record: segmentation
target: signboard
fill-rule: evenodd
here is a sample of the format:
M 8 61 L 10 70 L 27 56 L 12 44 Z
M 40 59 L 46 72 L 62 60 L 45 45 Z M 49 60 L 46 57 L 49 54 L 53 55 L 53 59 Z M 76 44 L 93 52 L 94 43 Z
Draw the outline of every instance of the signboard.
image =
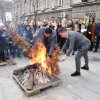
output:
M 6 21 L 12 21 L 12 16 L 11 12 L 6 12 Z

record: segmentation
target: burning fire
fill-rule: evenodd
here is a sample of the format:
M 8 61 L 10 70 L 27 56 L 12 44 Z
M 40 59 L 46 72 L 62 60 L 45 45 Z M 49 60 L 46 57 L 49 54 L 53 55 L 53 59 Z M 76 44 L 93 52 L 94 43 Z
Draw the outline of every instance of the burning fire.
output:
M 32 56 L 31 63 L 32 64 L 38 63 L 41 64 L 42 69 L 43 73 L 47 72 L 51 75 L 52 74 L 51 69 L 47 64 L 46 50 L 46 49 L 43 43 L 38 43 L 36 47 L 35 46 L 33 47 L 31 53 L 32 51 L 31 56 Z
M 19 43 L 18 47 L 24 50 L 24 55 L 30 59 L 31 59 L 31 65 L 29 65 L 24 68 L 20 70 L 20 69 L 14 71 L 13 74 L 18 76 L 18 81 L 28 90 L 32 90 L 34 86 L 35 85 L 39 85 L 48 83 L 54 81 L 56 79 L 56 75 L 58 75 L 60 71 L 59 65 L 58 65 L 60 54 L 60 49 L 56 44 L 55 49 L 52 53 L 52 55 L 50 59 L 47 59 L 47 51 L 43 43 L 38 43 L 32 46 L 33 45 L 25 41 L 23 37 L 19 36 L 16 32 L 14 27 L 14 30 L 11 26 L 10 31 L 12 32 L 10 32 L 12 36 L 12 40 L 13 44 Z
M 45 47 L 43 43 L 38 43 L 34 45 L 33 44 L 32 48 L 30 48 L 28 52 L 28 56 L 31 60 L 31 65 L 27 66 L 22 70 L 18 71 L 20 70 L 15 70 L 14 72 L 15 76 L 16 74 L 18 75 L 18 79 L 21 84 L 28 90 L 32 90 L 35 84 L 36 85 L 46 84 L 55 80 L 56 79 L 56 75 L 58 75 L 60 71 L 58 63 L 60 54 L 60 50 L 58 46 L 55 46 L 55 50 L 54 50 L 50 59 L 47 59 L 47 52 Z

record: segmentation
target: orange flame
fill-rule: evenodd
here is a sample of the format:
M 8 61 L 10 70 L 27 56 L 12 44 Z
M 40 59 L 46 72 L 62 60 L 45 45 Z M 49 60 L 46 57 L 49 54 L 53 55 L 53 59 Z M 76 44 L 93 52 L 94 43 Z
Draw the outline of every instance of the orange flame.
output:
M 41 64 L 41 66 L 43 70 L 44 74 L 47 70 L 48 72 L 51 76 L 51 68 L 49 68 L 49 67 L 46 62 L 47 62 L 46 53 L 46 49 L 43 43 L 37 43 L 37 46 L 32 48 L 32 55 L 31 64 L 33 64 L 37 63 Z

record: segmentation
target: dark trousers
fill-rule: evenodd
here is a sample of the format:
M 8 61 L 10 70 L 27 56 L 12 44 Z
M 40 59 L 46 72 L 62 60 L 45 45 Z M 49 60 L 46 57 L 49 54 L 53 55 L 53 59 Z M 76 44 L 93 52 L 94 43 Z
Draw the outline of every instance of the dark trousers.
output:
M 11 45 L 10 48 L 10 52 L 13 58 L 15 58 L 16 52 L 16 46 Z
M 88 49 L 89 49 L 91 44 L 89 42 L 85 42 L 87 43 L 84 43 L 78 51 L 76 57 L 75 56 L 76 66 L 76 71 L 79 72 L 80 72 L 81 62 L 81 57 L 84 57 L 85 63 L 85 67 L 89 68 L 87 67 L 89 67 L 88 64 L 88 60 L 89 62 L 88 57 Z
M 16 54 L 17 52 L 17 57 L 21 57 L 22 49 L 21 49 L 17 47 Z
M 80 62 L 82 55 L 84 57 L 85 63 L 85 67 L 89 68 L 88 67 L 88 49 L 83 51 L 78 51 L 78 52 L 75 58 L 76 66 L 76 71 L 79 72 L 80 72 L 81 62 L 81 60 Z
M 5 55 L 4 51 L 0 51 L 0 60 L 2 61 L 6 61 L 5 56 Z
M 90 51 L 92 51 L 94 46 L 93 42 L 91 42 Z
M 87 38 L 91 41 L 90 51 L 94 50 L 93 49 L 94 44 L 93 43 L 91 40 L 92 36 L 91 34 L 87 34 Z
M 100 37 L 99 35 L 96 40 L 95 52 L 96 51 L 97 51 L 99 47 Z

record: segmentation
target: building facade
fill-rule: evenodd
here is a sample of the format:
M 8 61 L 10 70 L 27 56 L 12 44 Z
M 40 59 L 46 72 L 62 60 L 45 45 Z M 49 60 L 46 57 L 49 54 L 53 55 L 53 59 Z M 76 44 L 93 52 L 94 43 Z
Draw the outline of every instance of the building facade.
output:
M 76 19 L 82 18 L 87 15 L 88 16 L 92 15 L 96 17 L 96 19 L 99 18 L 100 14 L 100 0 L 16 0 L 13 4 L 13 16 L 18 19 L 20 18 L 25 20 L 29 20 L 34 19 L 34 16 L 37 16 L 37 20 L 42 20 L 46 18 L 56 17 L 56 18 L 60 19 L 64 17 L 68 18 L 69 19 L 78 20 Z
M 71 4 L 72 8 L 72 19 L 74 20 L 78 20 L 79 18 L 83 18 L 83 16 L 94 16 L 97 22 L 100 18 L 100 0 L 83 0 L 83 3 L 82 0 L 72 0 Z
M 70 17 L 71 19 L 71 12 L 72 14 L 71 10 L 72 12 L 72 7 L 70 5 L 70 0 L 45 0 L 45 3 L 44 0 L 39 0 L 41 1 L 39 5 L 38 6 L 39 9 L 37 10 L 39 10 L 38 15 L 38 19 L 42 19 L 43 18 L 44 20 L 45 16 L 47 18 L 55 17 L 59 19 L 65 17 L 69 19 Z
M 6 17 L 6 12 L 12 12 L 12 2 L 8 1 L 0 0 L 0 22 L 7 22 Z
M 57 17 L 59 19 L 63 17 L 71 18 L 72 8 L 70 5 L 71 1 L 70 3 L 70 0 L 19 0 L 21 1 L 17 0 L 13 3 L 13 9 L 12 13 L 13 11 L 13 16 L 18 19 L 19 18 L 23 18 L 21 19 L 25 18 L 25 20 L 31 19 L 34 18 L 34 14 L 35 12 L 37 16 L 37 20 L 43 20 L 45 18 Z

